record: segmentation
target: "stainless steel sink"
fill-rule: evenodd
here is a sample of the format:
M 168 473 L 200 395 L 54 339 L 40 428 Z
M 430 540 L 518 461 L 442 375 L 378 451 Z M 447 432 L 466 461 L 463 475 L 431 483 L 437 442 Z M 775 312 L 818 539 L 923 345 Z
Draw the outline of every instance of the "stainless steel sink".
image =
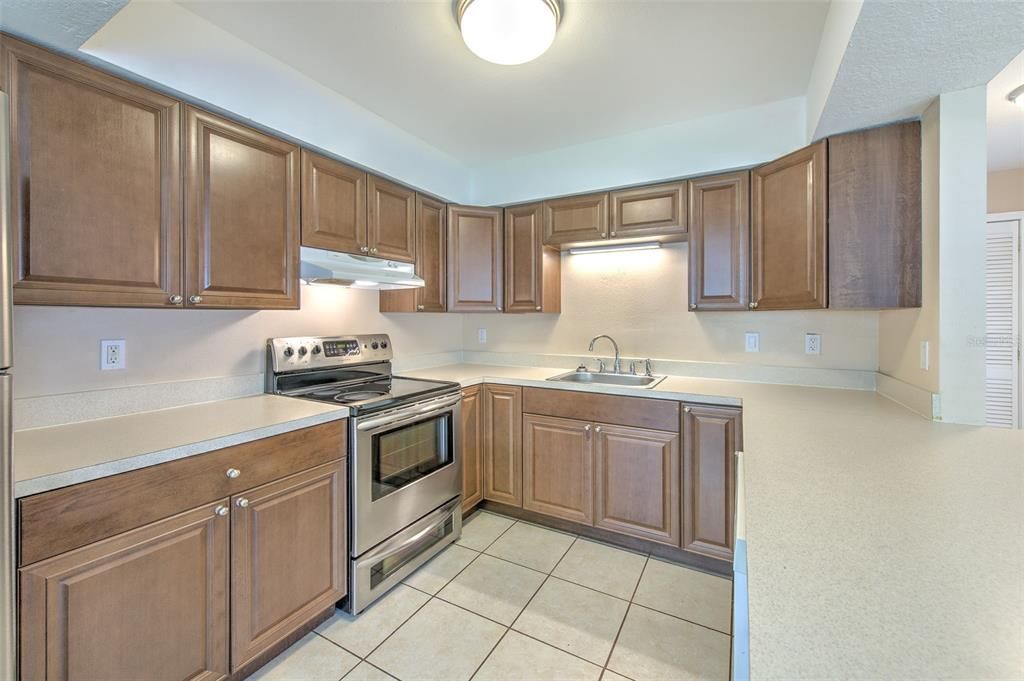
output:
M 663 380 L 666 376 L 647 376 L 627 374 L 599 373 L 584 371 L 570 371 L 547 379 L 548 381 L 587 384 L 601 384 L 648 389 L 652 388 Z

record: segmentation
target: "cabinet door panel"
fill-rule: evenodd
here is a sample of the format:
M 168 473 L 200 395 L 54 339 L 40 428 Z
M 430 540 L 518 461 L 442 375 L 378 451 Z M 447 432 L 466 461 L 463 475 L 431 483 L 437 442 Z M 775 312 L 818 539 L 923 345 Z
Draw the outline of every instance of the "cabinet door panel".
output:
M 105 306 L 159 306 L 181 305 L 171 299 L 181 293 L 180 106 L 178 101 L 3 35 L 0 60 L 5 65 L 0 84 L 10 97 L 10 185 L 15 303 Z
M 750 238 L 749 221 L 749 171 L 689 180 L 689 310 L 733 310 L 746 309 L 749 302 Z
M 466 513 L 483 499 L 483 481 L 481 461 L 482 450 L 482 422 L 480 390 L 479 385 L 462 390 L 461 416 L 462 420 L 461 429 L 463 481 L 462 511 Z
M 300 216 L 300 155 L 297 146 L 188 106 L 186 112 L 186 287 L 190 304 L 201 307 L 271 308 L 296 309 L 300 306 L 298 282 Z
M 371 254 L 377 257 L 409 262 L 414 262 L 415 255 L 416 191 L 371 175 L 368 179 L 369 210 L 368 215 L 368 239 Z
M 345 458 L 249 491 L 232 498 L 232 670 L 237 669 L 287 636 L 318 613 L 343 597 L 346 592 L 346 501 Z
M 680 466 L 679 437 L 674 433 L 606 425 L 602 423 L 596 435 L 596 526 L 610 530 L 674 546 L 680 545 Z
M 569 197 L 544 201 L 545 215 L 545 228 L 544 245 L 563 245 L 601 240 L 608 238 L 608 193 Z
M 486 384 L 480 393 L 482 397 L 484 470 L 484 488 L 483 495 L 485 499 L 515 506 L 523 506 L 522 429 L 522 388 Z
M 543 203 L 505 208 L 505 312 L 560 312 L 560 251 L 543 245 Z
M 228 671 L 228 519 L 215 513 L 212 503 L 36 564 L 21 570 L 21 625 L 22 677 L 23 681 L 78 679 L 151 679 L 155 681 L 210 681 L 226 678 Z
M 523 452 L 523 508 L 532 511 L 590 525 L 594 518 L 593 489 L 593 427 L 586 422 L 526 414 L 523 418 L 524 433 Z
M 425 286 L 415 290 L 417 310 L 429 312 L 445 312 L 447 299 L 446 280 L 446 207 L 444 203 L 417 194 L 417 243 L 416 266 L 417 273 L 425 282 Z
M 366 198 L 366 173 L 331 159 L 303 150 L 302 155 L 302 245 L 357 254 L 361 254 L 367 245 Z
M 827 144 L 823 141 L 793 153 L 752 171 L 752 270 L 751 299 L 755 309 L 768 310 L 824 308 L 827 304 Z
M 614 238 L 653 236 L 662 237 L 675 236 L 677 241 L 687 233 L 686 195 L 686 181 L 617 191 L 610 193 L 611 211 L 609 237 Z
M 735 489 L 734 455 L 741 447 L 741 410 L 734 408 L 691 405 L 684 408 L 683 423 L 683 549 L 723 560 L 732 560 L 734 537 Z
M 502 210 L 498 209 L 448 205 L 448 312 L 486 312 L 501 311 L 503 302 L 502 287 L 503 278 L 502 273 Z

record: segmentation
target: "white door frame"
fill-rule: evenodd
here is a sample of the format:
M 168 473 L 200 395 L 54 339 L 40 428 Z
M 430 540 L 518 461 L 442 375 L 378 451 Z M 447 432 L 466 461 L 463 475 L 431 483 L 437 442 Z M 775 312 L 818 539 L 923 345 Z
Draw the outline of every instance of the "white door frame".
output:
M 1024 341 L 1024 293 L 1018 290 L 1017 315 L 1017 324 L 1014 330 L 1015 338 L 1018 350 L 1018 356 L 1016 376 L 1017 408 L 1015 428 L 1021 428 L 1024 424 L 1024 401 L 1022 393 L 1024 389 L 1024 361 L 1021 361 L 1021 345 Z M 1012 212 L 992 213 L 987 214 L 986 223 L 1007 222 L 1017 222 L 1017 229 L 1018 253 L 1017 259 L 1018 267 L 1017 274 L 1019 287 L 1024 284 L 1024 254 L 1020 251 L 1024 246 L 1024 211 L 1010 211 Z

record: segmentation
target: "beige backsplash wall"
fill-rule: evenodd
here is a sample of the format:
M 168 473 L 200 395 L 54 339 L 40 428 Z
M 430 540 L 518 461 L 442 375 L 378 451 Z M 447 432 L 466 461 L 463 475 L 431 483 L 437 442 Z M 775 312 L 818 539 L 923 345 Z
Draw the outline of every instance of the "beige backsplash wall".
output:
M 1024 211 L 1024 168 L 1017 168 L 988 173 L 987 181 L 987 192 L 988 204 L 987 209 L 989 213 Z
M 562 314 L 542 314 L 463 314 L 464 350 L 476 351 L 565 354 L 587 356 L 587 344 L 592 336 L 607 332 L 619 342 L 623 356 L 803 367 L 837 368 L 876 371 L 878 364 L 878 312 L 797 311 L 793 312 L 717 312 L 691 313 L 687 311 L 687 244 L 673 244 L 658 250 L 562 256 Z M 823 350 L 821 356 L 804 355 L 804 333 L 821 333 Z M 744 352 L 744 334 L 748 331 L 760 331 L 761 353 Z M 479 328 L 487 328 L 487 344 L 477 343 Z M 597 352 L 607 357 L 612 349 L 602 340 Z
M 398 358 L 459 350 L 462 341 L 459 315 L 381 315 L 378 311 L 378 293 L 321 286 L 302 287 L 302 310 L 294 311 L 155 310 L 16 306 L 14 319 L 15 337 L 15 396 L 20 398 L 189 379 L 260 374 L 264 369 L 264 340 L 277 336 L 386 332 L 392 336 Z M 99 370 L 99 340 L 125 338 L 126 342 L 126 370 L 106 371 Z

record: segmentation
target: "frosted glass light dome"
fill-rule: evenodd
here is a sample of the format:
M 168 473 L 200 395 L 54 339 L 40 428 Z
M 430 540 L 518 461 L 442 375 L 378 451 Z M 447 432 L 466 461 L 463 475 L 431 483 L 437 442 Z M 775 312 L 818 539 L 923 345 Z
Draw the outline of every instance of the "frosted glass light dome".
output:
M 459 23 L 464 41 L 471 51 L 486 61 L 503 65 L 515 65 L 525 63 L 537 58 L 547 50 L 553 42 L 560 15 L 560 8 L 556 0 L 460 0 L 458 7 Z

